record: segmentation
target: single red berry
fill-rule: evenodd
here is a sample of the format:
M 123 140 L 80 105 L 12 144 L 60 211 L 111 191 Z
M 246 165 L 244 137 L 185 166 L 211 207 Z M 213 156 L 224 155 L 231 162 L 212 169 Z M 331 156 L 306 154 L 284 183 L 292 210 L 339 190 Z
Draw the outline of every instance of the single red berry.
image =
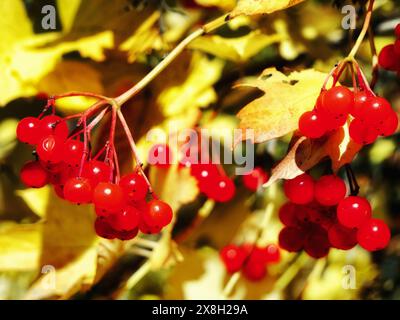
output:
M 378 58 L 378 62 L 381 67 L 387 70 L 394 71 L 396 71 L 397 67 L 397 61 L 394 44 L 390 44 L 384 47 L 383 47 L 379 54 Z
M 196 178 L 198 181 L 207 180 L 213 179 L 213 178 L 218 176 L 219 174 L 218 168 L 215 164 L 209 163 L 205 163 L 203 164 L 192 164 L 190 168 L 190 172 L 192 176 Z
M 232 244 L 230 244 L 221 249 L 220 254 L 220 256 L 226 268 L 228 273 L 233 273 L 238 271 L 241 269 L 246 258 L 246 253 L 242 248 Z
M 228 202 L 234 197 L 235 193 L 235 186 L 232 180 L 226 176 L 220 175 L 214 179 L 212 179 L 205 185 L 209 187 L 207 188 L 200 186 L 200 190 L 206 194 L 209 198 L 214 200 L 217 202 Z
M 357 196 L 349 196 L 339 202 L 337 209 L 337 217 L 339 222 L 344 226 L 350 228 L 357 228 L 370 219 L 372 214 L 371 204 L 365 199 L 361 197 Z
M 167 144 L 157 144 L 153 145 L 149 152 L 148 160 L 149 164 L 154 165 L 161 168 L 165 168 L 169 166 L 172 162 L 173 154 L 172 156 L 172 151 Z
M 280 252 L 280 250 L 278 246 L 274 244 L 268 244 L 265 248 L 265 252 L 266 254 L 265 259 L 266 263 L 276 263 L 280 262 L 281 257 Z
M 247 279 L 251 281 L 258 281 L 264 278 L 266 274 L 266 267 L 264 263 L 249 259 L 249 260 L 245 262 L 243 269 L 243 274 L 246 278 Z
M 346 186 L 343 180 L 335 175 L 325 175 L 320 178 L 315 184 L 315 198 L 318 203 L 325 206 L 332 206 L 338 204 L 346 195 Z
M 159 234 L 162 229 L 162 227 L 160 226 L 150 226 L 145 223 L 143 219 L 141 219 L 139 223 L 139 228 L 140 232 L 144 233 L 145 234 Z
M 287 198 L 292 202 L 296 204 L 306 204 L 312 201 L 314 196 L 314 180 L 310 175 L 306 174 L 302 174 L 293 179 L 285 180 L 284 185 L 284 192 Z
M 69 134 L 67 123 L 61 117 L 54 115 L 44 116 L 40 121 L 40 133 L 42 137 L 50 135 L 53 135 L 58 137 L 63 140 L 65 140 L 68 136 L 68 132 Z
M 92 200 L 92 193 L 93 191 L 89 181 L 87 178 L 77 177 L 75 178 L 71 178 L 67 180 L 64 186 L 64 198 L 70 202 L 79 204 L 90 203 Z
M 362 114 L 365 102 L 371 97 L 369 94 L 364 91 L 358 91 L 354 93 L 354 103 L 353 108 L 351 111 L 351 115 L 356 118 L 360 117 L 360 114 Z
M 378 134 L 386 137 L 391 135 L 395 133 L 398 127 L 399 122 L 397 113 L 393 110 L 391 110 L 390 114 L 381 122 L 377 125 Z
M 348 250 L 354 247 L 357 243 L 357 229 L 352 228 L 354 229 L 347 228 L 339 224 L 334 224 L 329 230 L 328 232 L 328 236 L 330 244 L 335 248 L 344 250 Z
M 325 229 L 316 225 L 314 229 L 311 234 L 307 236 L 306 240 L 304 242 L 304 251 L 310 256 L 317 259 L 324 257 L 329 253 L 330 247 L 330 243 L 328 238 L 328 234 Z
M 95 221 L 94 228 L 95 226 L 95 231 L 97 235 L 103 238 L 110 239 L 115 239 L 117 235 L 117 233 L 109 224 L 107 219 L 103 217 L 97 217 Z
M 84 152 L 84 145 L 81 141 L 69 139 L 64 144 L 63 155 L 63 159 L 65 163 L 71 166 L 80 166 Z
M 370 125 L 375 126 L 379 123 L 385 120 L 391 113 L 393 111 L 390 104 L 386 99 L 379 97 L 371 97 L 364 103 L 362 111 L 360 112 L 359 119 L 362 120 L 364 124 L 368 126 Z
M 378 131 L 370 126 L 365 125 L 361 119 L 357 118 L 351 121 L 349 128 L 349 134 L 352 140 L 357 143 L 360 144 L 370 144 L 374 142 L 377 138 L 378 136 Z
M 42 161 L 53 163 L 57 163 L 63 161 L 63 152 L 64 140 L 59 137 L 60 136 L 49 135 L 40 140 L 37 146 L 37 154 Z
M 290 252 L 297 252 L 301 250 L 303 248 L 305 239 L 304 235 L 301 229 L 294 227 L 285 227 L 280 231 L 279 236 L 279 245 L 281 248 Z
M 358 242 L 360 246 L 369 251 L 374 251 L 384 249 L 388 244 L 390 240 L 390 231 L 388 227 L 384 221 L 379 219 L 370 219 L 359 228 L 357 235 Z
M 269 178 L 268 173 L 264 171 L 261 167 L 255 167 L 254 169 L 247 174 L 243 175 L 243 178 L 242 178 L 244 186 L 251 191 L 257 191 L 261 186 L 267 182 Z
M 126 199 L 122 188 L 118 185 L 112 183 L 100 182 L 95 188 L 93 194 L 93 202 L 96 207 L 105 209 L 114 212 L 116 212 L 120 210 L 124 207 Z
M 25 118 L 24 118 L 19 122 L 17 127 L 16 132 L 17 137 L 21 142 L 26 143 L 33 145 L 38 143 L 41 138 L 40 129 L 40 120 L 36 118 L 32 117 L 27 117 Z
M 286 226 L 289 226 L 294 227 L 298 226 L 297 212 L 299 211 L 300 207 L 300 206 L 290 202 L 286 202 L 288 203 L 283 204 L 280 209 L 279 212 L 279 218 L 282 223 Z
M 119 183 L 119 184 L 123 190 L 126 194 L 129 201 L 133 201 L 133 202 L 145 199 L 146 196 L 148 192 L 148 186 L 145 179 L 141 174 L 136 173 L 132 173 L 122 177 Z
M 331 117 L 338 117 L 343 118 L 341 117 L 347 118 L 348 115 L 353 108 L 354 103 L 354 99 L 353 92 L 348 89 L 347 87 L 343 86 L 337 86 L 331 88 L 324 93 L 322 100 L 321 109 L 320 111 L 327 115 L 331 115 Z
M 299 129 L 302 135 L 309 138 L 320 138 L 326 133 L 327 129 L 325 118 L 316 110 L 303 113 L 299 120 Z
M 25 164 L 22 168 L 20 172 L 20 176 L 21 180 L 27 187 L 36 188 L 40 188 L 46 185 L 49 181 L 49 176 L 46 170 L 42 167 L 38 161 L 30 161 Z
M 167 225 L 172 221 L 173 215 L 172 208 L 166 203 L 160 200 L 153 199 L 148 204 L 148 210 L 142 213 L 142 217 L 145 224 L 151 227 L 163 227 Z
M 93 188 L 98 184 L 101 182 L 106 182 L 110 181 L 112 171 L 110 166 L 107 164 L 103 162 L 95 160 L 90 160 L 84 164 L 82 172 L 82 176 L 88 178 L 91 183 Z
M 140 220 L 140 211 L 136 208 L 132 206 L 126 206 L 121 210 L 116 212 L 116 213 L 109 215 L 109 219 L 111 227 L 117 231 L 131 231 L 137 228 L 139 224 Z
M 116 238 L 120 239 L 121 240 L 130 240 L 136 237 L 140 229 L 136 228 L 135 229 L 127 231 L 117 231 L 115 234 Z

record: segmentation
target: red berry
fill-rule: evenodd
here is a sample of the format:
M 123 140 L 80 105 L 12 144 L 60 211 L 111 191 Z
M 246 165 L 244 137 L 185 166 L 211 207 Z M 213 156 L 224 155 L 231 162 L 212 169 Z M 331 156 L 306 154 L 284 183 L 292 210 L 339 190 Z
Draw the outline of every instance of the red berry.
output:
M 347 228 L 339 224 L 335 224 L 329 229 L 328 234 L 329 241 L 331 245 L 335 248 L 344 250 L 348 250 L 354 247 L 357 243 L 357 229 L 352 228 L 354 229 Z
M 79 166 L 81 163 L 84 152 L 84 145 L 81 141 L 69 139 L 64 144 L 63 154 L 63 158 L 65 163 L 71 166 Z
M 320 178 L 315 184 L 315 197 L 316 201 L 322 205 L 327 206 L 332 206 L 337 204 L 345 197 L 346 193 L 346 185 L 342 179 L 334 175 L 325 175 Z
M 220 256 L 227 270 L 227 272 L 232 273 L 239 271 L 242 267 L 247 255 L 245 251 L 240 247 L 230 244 L 232 245 L 228 245 L 221 249 L 220 254 Z
M 384 221 L 379 219 L 370 219 L 359 228 L 357 235 L 358 243 L 365 249 L 369 251 L 373 251 L 380 250 L 386 247 L 390 240 L 390 231 L 388 227 Z
M 378 131 L 370 126 L 365 125 L 359 118 L 356 118 L 351 121 L 349 128 L 349 134 L 352 140 L 357 143 L 360 144 L 368 144 L 372 143 L 377 139 L 378 135 Z
M 326 230 L 330 230 L 329 229 L 336 221 L 336 210 L 333 210 L 333 208 L 316 205 L 317 206 L 311 206 L 304 209 L 307 213 L 308 220 L 318 225 Z
M 113 212 L 117 212 L 123 208 L 125 204 L 125 196 L 123 191 L 121 187 L 115 184 L 111 183 L 101 182 L 95 188 L 93 194 L 93 202 L 96 207 L 108 210 Z
M 149 152 L 148 160 L 149 164 L 157 166 L 163 168 L 168 167 L 172 162 L 172 152 L 167 144 L 155 144 L 157 145 L 153 145 Z
M 82 176 L 88 178 L 91 183 L 93 188 L 99 183 L 102 182 L 106 182 L 110 181 L 112 171 L 110 166 L 107 164 L 103 162 L 95 160 L 90 160 L 84 164 L 82 172 Z
M 50 116 L 43 117 L 40 121 L 40 133 L 42 137 L 50 135 L 53 135 L 58 137 L 63 140 L 65 140 L 68 136 L 68 127 L 66 121 L 65 121 L 61 118 L 55 115 L 48 115 Z
M 199 182 L 204 181 L 206 181 L 214 178 L 218 176 L 219 175 L 218 168 L 215 164 L 210 163 L 206 163 L 204 164 L 192 164 L 190 168 L 190 172 L 192 176 L 196 178 Z
M 327 232 L 322 228 L 315 224 L 315 230 L 308 236 L 304 242 L 304 251 L 310 256 L 317 259 L 321 258 L 325 256 L 329 253 L 330 245 Z
M 66 181 L 63 189 L 64 197 L 67 200 L 73 203 L 81 204 L 86 203 L 90 203 L 92 200 L 92 188 L 88 179 L 80 177 L 72 178 Z
M 314 180 L 310 175 L 306 174 L 302 174 L 293 179 L 287 180 L 284 183 L 284 192 L 287 198 L 292 202 L 296 204 L 306 204 L 312 201 L 314 196 Z
M 281 207 L 279 211 L 279 218 L 282 223 L 286 226 L 290 226 L 293 227 L 298 226 L 297 213 L 298 209 L 299 211 L 299 206 L 290 202 L 288 202 L 281 206 Z
M 342 86 L 333 87 L 325 92 L 322 99 L 322 103 L 320 107 L 321 109 L 320 111 L 327 115 L 334 118 L 334 117 L 347 118 L 348 115 L 353 108 L 354 102 L 353 92 L 346 87 Z
M 361 112 L 362 113 L 364 106 L 365 102 L 370 98 L 370 95 L 363 91 L 358 91 L 354 93 L 354 103 L 353 108 L 351 111 L 351 115 L 356 118 L 360 117 Z
M 234 197 L 235 193 L 235 186 L 233 182 L 229 177 L 220 175 L 214 179 L 212 179 L 202 186 L 200 184 L 200 189 L 211 199 L 215 200 L 217 202 L 228 202 Z
M 129 200 L 134 202 L 137 201 L 145 199 L 146 196 L 148 192 L 148 186 L 145 179 L 144 178 L 141 174 L 136 173 L 132 173 L 122 177 L 119 184 L 126 194 L 128 199 Z
M 139 224 L 140 220 L 140 211 L 136 208 L 132 206 L 126 206 L 125 208 L 109 216 L 110 225 L 117 231 L 131 231 L 137 228 Z
M 394 71 L 396 71 L 398 63 L 397 64 L 395 49 L 394 44 L 390 44 L 384 47 L 383 47 L 379 54 L 378 58 L 378 62 L 381 67 L 387 70 Z
M 337 209 L 337 217 L 340 223 L 344 226 L 350 228 L 357 228 L 367 221 L 371 218 L 372 210 L 370 205 L 368 201 L 362 197 L 356 196 L 349 196 L 339 202 Z
M 389 136 L 395 133 L 398 127 L 399 120 L 398 119 L 397 113 L 393 110 L 391 110 L 391 112 L 382 122 L 378 124 L 377 129 L 379 134 L 383 136 Z
M 265 247 L 265 251 L 266 255 L 265 258 L 266 263 L 278 263 L 280 260 L 281 259 L 280 250 L 278 246 L 274 244 L 270 244 Z
M 286 250 L 290 252 L 296 252 L 300 251 L 303 247 L 305 238 L 303 233 L 301 229 L 293 227 L 285 227 L 280 231 L 279 236 L 279 245 L 281 248 Z
M 142 219 L 139 223 L 139 229 L 142 233 L 147 234 L 158 234 L 162 229 L 162 227 L 160 226 L 148 226 Z
M 325 119 L 318 111 L 314 110 L 303 113 L 299 120 L 299 129 L 301 134 L 309 138 L 319 138 L 323 136 L 327 131 L 327 127 L 325 121 Z
M 46 162 L 55 163 L 61 162 L 63 159 L 63 152 L 64 140 L 57 136 L 51 135 L 45 137 L 38 143 L 36 151 L 40 159 L 41 160 Z
M 142 212 L 142 216 L 144 223 L 150 227 L 163 227 L 169 224 L 173 217 L 173 213 L 171 207 L 166 203 L 160 200 L 153 199 L 148 204 L 148 210 Z
M 400 39 L 400 23 L 398 24 L 397 24 L 394 30 L 395 35 L 397 39 Z
M 363 121 L 365 125 L 372 125 L 374 126 L 379 123 L 385 120 L 391 113 L 393 111 L 390 104 L 386 99 L 379 97 L 372 97 L 364 103 L 362 111 L 360 112 L 359 119 Z
M 243 274 L 248 280 L 253 281 L 258 281 L 265 277 L 266 273 L 266 267 L 264 263 L 255 260 L 249 259 L 245 264 L 243 268 Z
M 33 145 L 38 143 L 41 138 L 40 129 L 40 120 L 36 118 L 32 117 L 27 117 L 25 118 L 24 118 L 19 122 L 17 127 L 16 132 L 17 137 L 21 142 L 31 144 Z
M 22 168 L 20 172 L 20 177 L 22 182 L 28 187 L 36 188 L 40 188 L 46 185 L 49 181 L 49 176 L 46 170 L 42 167 L 38 161 L 30 161 L 25 164 Z
M 247 174 L 243 176 L 243 183 L 246 188 L 252 191 L 257 191 L 262 185 L 268 181 L 269 177 L 267 173 L 260 167 L 255 167 L 254 169 Z
M 117 232 L 114 230 L 112 228 L 109 224 L 106 218 L 102 217 L 97 217 L 94 225 L 96 234 L 101 237 L 104 238 L 108 239 L 112 239 L 116 238 Z
M 135 229 L 127 231 L 118 231 L 115 233 L 116 237 L 117 238 L 121 240 L 130 240 L 137 236 L 139 230 L 140 229 L 136 228 Z

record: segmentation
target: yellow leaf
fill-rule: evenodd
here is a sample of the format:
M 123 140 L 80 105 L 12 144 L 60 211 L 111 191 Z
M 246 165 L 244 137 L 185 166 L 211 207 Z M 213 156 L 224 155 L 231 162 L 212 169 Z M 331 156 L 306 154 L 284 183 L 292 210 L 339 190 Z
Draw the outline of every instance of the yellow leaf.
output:
M 299 72 L 296 71 L 287 76 L 273 68 L 267 68 L 257 80 L 247 84 L 240 85 L 245 86 L 256 87 L 264 92 L 263 96 L 252 101 L 239 112 L 237 116 L 240 120 L 239 128 L 244 129 L 249 129 L 254 130 L 254 137 L 250 137 L 258 143 L 270 140 L 274 138 L 280 137 L 292 132 L 298 128 L 298 120 L 304 112 L 313 109 L 315 103 L 327 74 L 310 69 Z M 242 139 L 250 138 L 244 134 Z
M 237 5 L 231 13 L 232 17 L 240 15 L 250 15 L 263 14 L 267 14 L 293 6 L 304 1 L 305 0 L 239 0 Z
M 51 188 L 48 184 L 47 186 L 38 189 L 34 188 L 30 188 L 16 191 L 16 194 L 22 198 L 30 209 L 37 215 L 40 217 L 44 217 L 46 214 L 48 199 L 51 193 Z
M 224 10 L 232 10 L 235 6 L 236 4 L 236 0 L 196 0 L 196 2 L 200 5 L 207 7 L 207 6 L 212 7 L 218 7 Z
M 224 38 L 218 35 L 213 35 L 200 37 L 190 44 L 190 48 L 201 50 L 226 60 L 231 60 L 237 62 L 245 62 L 253 56 L 257 54 L 260 50 L 267 46 L 280 41 L 282 38 L 278 35 L 266 35 L 257 30 L 251 32 L 245 36 L 233 38 Z

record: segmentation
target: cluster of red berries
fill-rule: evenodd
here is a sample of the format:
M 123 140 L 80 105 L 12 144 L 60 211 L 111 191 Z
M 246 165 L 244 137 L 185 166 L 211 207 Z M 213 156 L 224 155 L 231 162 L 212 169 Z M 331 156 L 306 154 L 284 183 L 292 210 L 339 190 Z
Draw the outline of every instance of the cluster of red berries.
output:
M 390 230 L 382 220 L 371 218 L 372 212 L 369 202 L 364 198 L 356 196 L 346 196 L 346 186 L 343 180 L 335 175 L 324 175 L 316 182 L 309 174 L 303 174 L 293 179 L 284 182 L 284 191 L 289 201 L 280 208 L 279 215 L 280 220 L 285 226 L 279 234 L 279 244 L 281 248 L 291 252 L 297 252 L 303 249 L 310 257 L 321 258 L 327 255 L 331 247 L 344 250 L 348 250 L 354 247 L 357 243 L 366 250 L 371 251 L 380 250 L 387 246 L 390 239 Z
M 79 135 L 70 135 L 66 120 L 53 114 L 40 118 L 28 117 L 21 120 L 17 127 L 17 136 L 20 141 L 35 146 L 37 160 L 26 163 L 22 168 L 20 173 L 22 182 L 29 187 L 39 188 L 49 183 L 53 185 L 58 196 L 76 204 L 84 204 L 93 203 L 97 216 L 95 228 L 98 235 L 107 239 L 116 238 L 126 240 L 135 237 L 139 230 L 145 233 L 157 233 L 172 220 L 173 213 L 169 205 L 157 199 L 146 202 L 149 189 L 148 183 L 144 176 L 138 172 L 128 174 L 120 178 L 115 179 L 114 166 L 105 157 L 104 161 L 99 161 L 97 157 L 92 158 L 84 142 L 79 140 Z
M 400 75 L 400 24 L 398 24 L 395 28 L 394 32 L 395 32 L 396 39 L 394 43 L 383 47 L 379 54 L 378 61 L 379 65 L 383 68 L 387 70 L 396 72 Z
M 331 131 L 339 128 L 345 124 L 350 114 L 353 117 L 349 128 L 350 136 L 355 143 L 364 144 L 369 144 L 375 141 L 378 136 L 390 136 L 395 132 L 398 126 L 398 118 L 397 114 L 386 99 L 375 96 L 372 92 L 362 91 L 353 92 L 345 86 L 335 86 L 328 90 L 323 90 L 317 100 L 314 110 L 304 113 L 299 120 L 299 130 L 305 136 L 311 138 L 319 138 Z
M 264 247 L 259 247 L 255 245 L 247 244 L 239 246 L 231 244 L 221 249 L 220 256 L 226 268 L 228 273 L 233 273 L 241 271 L 246 278 L 252 281 L 258 281 L 265 277 L 267 265 L 277 263 L 280 261 L 280 252 L 278 246 L 271 244 Z

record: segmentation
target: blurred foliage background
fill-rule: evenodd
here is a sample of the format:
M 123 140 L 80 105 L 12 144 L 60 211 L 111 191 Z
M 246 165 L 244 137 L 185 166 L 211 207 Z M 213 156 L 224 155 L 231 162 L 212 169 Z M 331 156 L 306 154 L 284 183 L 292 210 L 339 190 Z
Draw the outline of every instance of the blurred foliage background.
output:
M 2 0 L 0 6 L 3 16 L 0 22 L 0 215 L 0 299 L 309 299 L 400 299 L 400 157 L 397 134 L 364 148 L 355 159 L 353 166 L 361 187 L 361 194 L 370 198 L 375 216 L 384 218 L 390 225 L 393 237 L 388 248 L 372 255 L 358 247 L 348 251 L 331 250 L 329 257 L 317 261 L 306 256 L 284 253 L 282 261 L 268 270 L 268 276 L 261 282 L 253 283 L 240 278 L 232 290 L 227 290 L 229 278 L 218 256 L 219 249 L 228 243 L 252 241 L 258 234 L 260 222 L 264 219 L 267 204 L 273 203 L 274 210 L 261 234 L 260 243 L 276 243 L 281 225 L 276 212 L 284 201 L 280 182 L 255 194 L 245 190 L 238 177 L 236 198 L 228 204 L 214 204 L 199 193 L 194 180 L 186 171 L 149 169 L 150 178 L 160 196 L 174 207 L 177 217 L 174 226 L 160 235 L 142 238 L 145 242 L 98 239 L 93 230 L 94 212 L 86 206 L 75 206 L 59 199 L 51 188 L 25 189 L 18 178 L 20 167 L 32 156 L 30 147 L 16 142 L 15 129 L 20 118 L 39 114 L 45 103 L 42 96 L 77 90 L 115 96 L 123 92 L 149 72 L 181 40 L 198 26 L 236 7 L 236 0 L 157 1 L 153 0 L 48 0 Z M 342 6 L 352 2 L 340 1 L 309 0 L 294 7 L 268 15 L 237 18 L 212 33 L 196 40 L 138 96 L 124 106 L 123 110 L 144 160 L 150 145 L 143 137 L 151 128 L 190 128 L 197 124 L 207 128 L 237 128 L 237 112 L 260 94 L 257 90 L 237 90 L 231 88 L 241 80 L 255 78 L 268 66 L 284 71 L 312 68 L 326 73 L 351 50 L 357 31 L 341 29 Z M 400 8 L 398 0 L 376 0 L 372 24 L 377 50 L 393 41 L 392 29 L 400 20 Z M 290 136 L 256 145 L 256 163 L 268 170 L 285 155 Z M 399 78 L 393 73 L 381 71 L 375 91 L 389 100 L 398 112 L 400 108 Z M 59 113 L 67 115 L 86 109 L 92 101 L 86 98 L 68 98 L 57 104 Z M 41 9 L 46 3 L 55 6 L 57 13 L 56 30 L 43 30 Z M 342 288 L 343 268 L 347 264 L 356 268 L 356 289 Z M 133 166 L 128 144 L 117 138 L 121 164 L 125 171 Z M 367 75 L 371 75 L 371 53 L 366 40 L 357 57 Z M 363 24 L 363 0 L 353 3 L 359 15 L 357 28 Z M 97 140 L 102 138 L 101 126 L 97 131 Z M 227 172 L 232 174 L 232 167 L 226 167 Z

